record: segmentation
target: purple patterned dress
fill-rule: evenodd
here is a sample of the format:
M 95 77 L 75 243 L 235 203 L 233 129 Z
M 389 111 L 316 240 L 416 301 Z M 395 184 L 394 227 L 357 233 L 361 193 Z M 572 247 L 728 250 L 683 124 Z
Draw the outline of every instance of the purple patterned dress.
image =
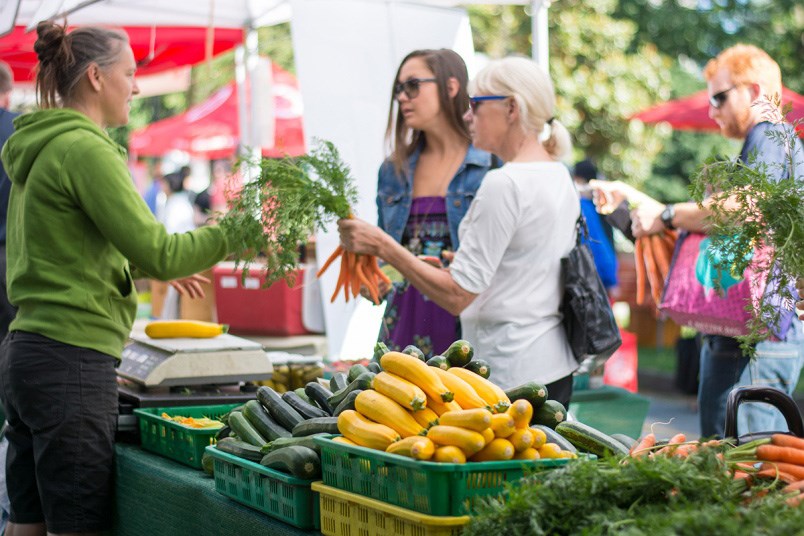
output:
M 428 358 L 441 353 L 446 350 L 451 343 L 460 337 L 458 319 L 428 299 L 406 281 L 394 284 L 394 289 L 388 297 L 388 303 L 378 339 L 386 344 L 389 349 L 398 351 L 410 344 L 417 346 Z M 419 197 L 412 200 L 410 213 L 402 239 L 401 244 L 414 254 L 441 257 L 441 250 L 452 250 L 444 197 Z

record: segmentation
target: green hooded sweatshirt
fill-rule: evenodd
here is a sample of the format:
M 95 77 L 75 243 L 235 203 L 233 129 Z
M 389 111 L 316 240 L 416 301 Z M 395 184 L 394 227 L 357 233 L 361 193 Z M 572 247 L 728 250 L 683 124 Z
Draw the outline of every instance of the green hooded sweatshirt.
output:
M 140 271 L 139 275 L 166 281 L 187 276 L 208 268 L 223 258 L 228 250 L 227 240 L 221 228 L 212 226 L 181 234 L 168 234 L 163 225 L 156 221 L 134 186 L 126 164 L 125 151 L 83 113 L 70 109 L 48 109 L 21 116 L 15 120 L 16 131 L 9 139 L 2 150 L 2 160 L 12 183 L 8 215 L 7 254 L 7 284 L 10 301 L 19 310 L 9 329 L 33 332 L 64 343 L 94 350 L 119 358 L 135 318 L 137 303 L 131 265 Z

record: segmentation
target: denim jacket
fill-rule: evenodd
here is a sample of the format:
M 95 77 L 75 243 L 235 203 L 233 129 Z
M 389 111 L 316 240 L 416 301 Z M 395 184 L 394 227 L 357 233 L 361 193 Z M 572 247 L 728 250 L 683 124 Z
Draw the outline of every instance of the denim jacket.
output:
M 378 175 L 378 191 L 377 195 L 378 217 L 378 225 L 398 242 L 400 242 L 407 222 L 412 204 L 413 178 L 421 150 L 421 146 L 409 157 L 407 175 L 397 175 L 392 161 L 386 160 L 381 166 Z M 499 160 L 488 153 L 470 145 L 464 160 L 448 187 L 446 198 L 447 219 L 449 226 L 452 249 L 456 251 L 459 245 L 458 234 L 458 227 L 477 191 L 483 178 L 488 170 L 500 166 Z

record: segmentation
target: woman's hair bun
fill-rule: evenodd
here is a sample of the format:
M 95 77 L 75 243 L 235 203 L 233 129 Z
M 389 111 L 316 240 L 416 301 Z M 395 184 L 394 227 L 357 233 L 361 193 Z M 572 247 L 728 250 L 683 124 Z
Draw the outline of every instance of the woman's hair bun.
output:
M 43 21 L 38 23 L 37 28 L 37 39 L 34 45 L 34 50 L 37 54 L 38 59 L 40 63 L 45 64 L 52 62 L 61 55 L 70 52 L 66 42 L 66 28 L 49 21 Z

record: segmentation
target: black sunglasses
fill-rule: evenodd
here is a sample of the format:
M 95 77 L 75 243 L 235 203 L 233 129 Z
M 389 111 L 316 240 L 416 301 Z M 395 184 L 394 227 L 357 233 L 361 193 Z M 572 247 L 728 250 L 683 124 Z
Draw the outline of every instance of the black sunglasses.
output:
M 713 108 L 718 109 L 727 101 L 728 96 L 728 92 L 738 87 L 737 85 L 733 85 L 733 86 L 727 89 L 717 93 L 709 97 L 709 103 Z
M 482 96 L 477 96 L 469 97 L 470 108 L 473 114 L 475 113 L 480 104 L 485 101 L 502 100 L 509 98 L 508 96 L 492 95 L 486 95 Z
M 437 82 L 437 78 L 411 78 L 403 82 L 397 82 L 394 86 L 394 96 L 397 97 L 400 93 L 404 92 L 406 96 L 410 99 L 416 98 L 420 91 L 421 84 L 425 82 Z

